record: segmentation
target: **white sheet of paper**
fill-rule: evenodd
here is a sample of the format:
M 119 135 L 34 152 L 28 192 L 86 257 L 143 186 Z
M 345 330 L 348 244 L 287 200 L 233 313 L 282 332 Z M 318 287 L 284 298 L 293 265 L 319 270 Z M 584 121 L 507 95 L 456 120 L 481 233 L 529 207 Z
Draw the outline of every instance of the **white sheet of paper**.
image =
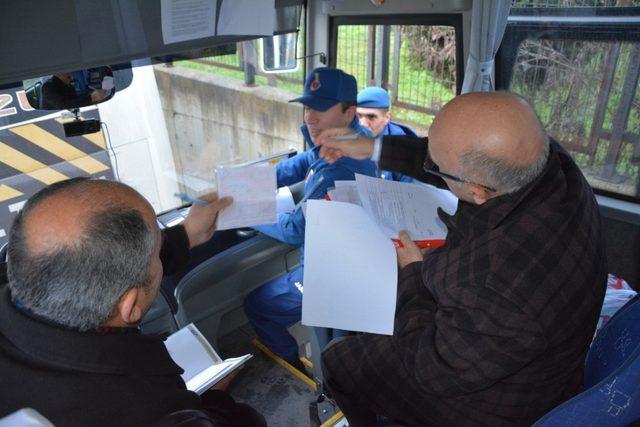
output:
M 397 273 L 396 252 L 391 241 L 372 220 L 362 207 L 352 204 L 309 199 L 306 213 L 304 287 L 302 314 L 302 324 L 390 335 L 393 331 L 397 285 Z
M 222 197 L 229 196 L 233 197 L 233 203 L 219 212 L 217 221 L 217 229 L 222 230 L 246 227 L 275 222 L 277 218 L 276 213 L 277 206 L 276 197 L 276 167 L 262 163 L 245 166 L 218 167 L 217 171 L 218 196 Z
M 287 213 L 293 211 L 295 207 L 294 199 L 289 187 L 286 186 L 278 188 L 276 197 L 277 205 L 277 214 L 283 213 Z
M 168 44 L 215 36 L 215 23 L 217 4 L 216 0 L 161 0 L 161 7 L 162 35 L 164 44 Z
M 269 36 L 273 35 L 275 22 L 275 0 L 223 0 L 218 21 L 217 35 L 265 35 Z
M 183 328 L 168 337 L 165 344 L 169 353 L 172 358 L 184 371 L 182 378 L 186 383 L 193 378 L 213 365 L 219 364 L 223 361 L 200 332 L 192 323 Z
M 406 230 L 413 240 L 446 239 L 447 228 L 437 215 L 437 208 L 442 207 L 447 213 L 454 214 L 457 208 L 457 199 L 450 191 L 428 186 L 410 183 L 397 182 L 356 174 L 356 181 L 363 207 L 379 225 L 388 237 L 397 238 L 399 231 Z

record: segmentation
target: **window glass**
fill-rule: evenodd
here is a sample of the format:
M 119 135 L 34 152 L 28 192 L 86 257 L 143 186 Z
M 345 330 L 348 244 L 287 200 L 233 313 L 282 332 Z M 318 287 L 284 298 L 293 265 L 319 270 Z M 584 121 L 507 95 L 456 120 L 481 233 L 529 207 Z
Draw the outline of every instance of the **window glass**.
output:
M 284 73 L 264 73 L 261 68 L 261 52 L 259 39 L 237 43 L 227 54 L 184 60 L 154 66 L 155 73 L 170 141 L 176 176 L 182 192 L 192 195 L 200 193 L 205 186 L 215 189 L 215 170 L 217 166 L 248 162 L 292 149 L 304 151 L 304 141 L 300 132 L 303 116 L 301 104 L 287 102 L 302 93 L 304 81 L 304 69 L 300 65 L 296 71 Z M 303 56 L 304 48 L 304 28 L 300 28 L 298 43 L 298 57 Z M 176 206 L 182 203 L 176 198 Z
M 564 146 L 572 155 L 593 187 L 625 196 L 639 197 L 640 129 L 640 99 L 638 95 L 638 78 L 640 70 L 640 43 L 634 42 L 579 40 L 585 37 L 585 33 L 577 31 L 553 37 L 544 34 L 529 36 L 523 40 L 511 54 L 516 56 L 512 66 L 509 89 L 523 96 L 531 102 L 550 135 Z
M 382 86 L 388 90 L 391 98 L 393 120 L 411 126 L 416 133 L 425 135 L 435 113 L 456 94 L 456 36 L 454 27 L 446 26 L 411 25 L 339 25 L 338 30 L 337 67 L 355 76 L 360 90 L 368 86 Z

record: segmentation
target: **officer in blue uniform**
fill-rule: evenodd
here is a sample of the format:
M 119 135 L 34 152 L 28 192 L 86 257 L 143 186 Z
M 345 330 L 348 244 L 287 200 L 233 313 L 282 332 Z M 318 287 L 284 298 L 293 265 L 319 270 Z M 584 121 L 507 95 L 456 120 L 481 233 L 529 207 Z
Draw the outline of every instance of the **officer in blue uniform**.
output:
M 403 135 L 416 136 L 415 132 L 407 126 L 399 124 L 391 120 L 390 103 L 389 96 L 386 90 L 379 87 L 368 87 L 359 93 L 357 97 L 357 113 L 360 124 L 368 129 L 375 137 L 389 135 Z M 384 179 L 405 182 L 414 182 L 413 178 L 394 172 L 382 171 L 381 176 Z
M 304 107 L 304 122 L 301 131 L 309 150 L 277 164 L 277 186 L 291 185 L 304 180 L 305 198 L 310 199 L 323 199 L 336 180 L 355 180 L 355 173 L 371 176 L 377 176 L 377 167 L 371 160 L 356 160 L 344 157 L 331 165 L 317 155 L 319 150 L 313 142 L 323 130 L 336 127 L 349 127 L 355 132 L 371 136 L 370 132 L 359 124 L 356 116 L 357 86 L 355 78 L 339 69 L 321 67 L 313 70 L 306 79 L 303 96 L 289 101 L 302 103 Z M 287 328 L 301 319 L 302 299 L 302 266 L 264 285 L 250 293 L 245 300 L 245 311 L 249 320 L 260 339 L 271 351 L 299 369 L 303 370 L 299 359 L 297 342 L 288 332 Z M 305 233 L 305 219 L 302 209 L 298 208 L 291 213 L 279 214 L 276 223 L 254 227 L 259 231 L 276 239 L 294 246 L 303 245 Z

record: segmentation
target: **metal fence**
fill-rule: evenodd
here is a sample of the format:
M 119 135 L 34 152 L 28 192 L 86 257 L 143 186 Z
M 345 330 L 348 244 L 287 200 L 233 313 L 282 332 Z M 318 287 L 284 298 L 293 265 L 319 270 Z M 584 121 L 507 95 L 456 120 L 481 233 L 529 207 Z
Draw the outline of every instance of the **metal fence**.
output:
M 433 116 L 448 100 L 455 96 L 456 80 L 456 56 L 455 33 L 453 27 L 437 26 L 403 26 L 343 25 L 338 28 L 337 67 L 356 76 L 360 89 L 373 85 L 387 88 L 393 101 L 395 115 L 411 116 L 406 111 L 419 113 L 413 120 L 427 124 L 431 119 L 419 115 Z
M 638 181 L 640 161 L 640 98 L 638 94 L 638 78 L 640 74 L 640 43 L 529 39 L 520 44 L 510 88 L 528 98 L 536 110 L 549 133 L 570 150 L 595 187 L 635 196 L 639 195 Z

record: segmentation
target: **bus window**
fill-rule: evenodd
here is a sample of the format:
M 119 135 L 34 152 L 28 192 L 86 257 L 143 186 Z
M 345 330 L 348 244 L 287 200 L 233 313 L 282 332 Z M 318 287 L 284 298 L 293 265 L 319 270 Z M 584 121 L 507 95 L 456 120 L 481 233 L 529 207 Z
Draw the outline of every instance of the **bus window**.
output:
M 630 31 L 632 25 L 637 25 L 640 9 L 627 7 L 583 8 L 536 8 L 513 8 L 499 57 L 500 70 L 498 80 L 503 88 L 522 95 L 533 105 L 549 134 L 564 146 L 573 156 L 592 186 L 599 192 L 638 201 L 640 196 L 640 98 L 638 94 L 638 78 L 640 74 L 640 35 L 635 31 Z M 517 2 L 516 6 L 531 5 L 539 2 Z M 608 2 L 608 4 L 628 5 L 632 2 Z
M 368 22 L 351 18 L 336 18 L 337 29 L 334 33 L 337 39 L 336 66 L 357 77 L 359 91 L 369 86 L 381 86 L 389 91 L 393 120 L 411 127 L 417 134 L 426 135 L 428 127 L 439 109 L 459 92 L 462 81 L 462 48 L 460 24 L 455 14 L 442 19 L 432 17 L 428 20 L 417 18 L 410 21 L 399 19 L 384 25 L 373 25 L 381 23 L 379 18 Z

